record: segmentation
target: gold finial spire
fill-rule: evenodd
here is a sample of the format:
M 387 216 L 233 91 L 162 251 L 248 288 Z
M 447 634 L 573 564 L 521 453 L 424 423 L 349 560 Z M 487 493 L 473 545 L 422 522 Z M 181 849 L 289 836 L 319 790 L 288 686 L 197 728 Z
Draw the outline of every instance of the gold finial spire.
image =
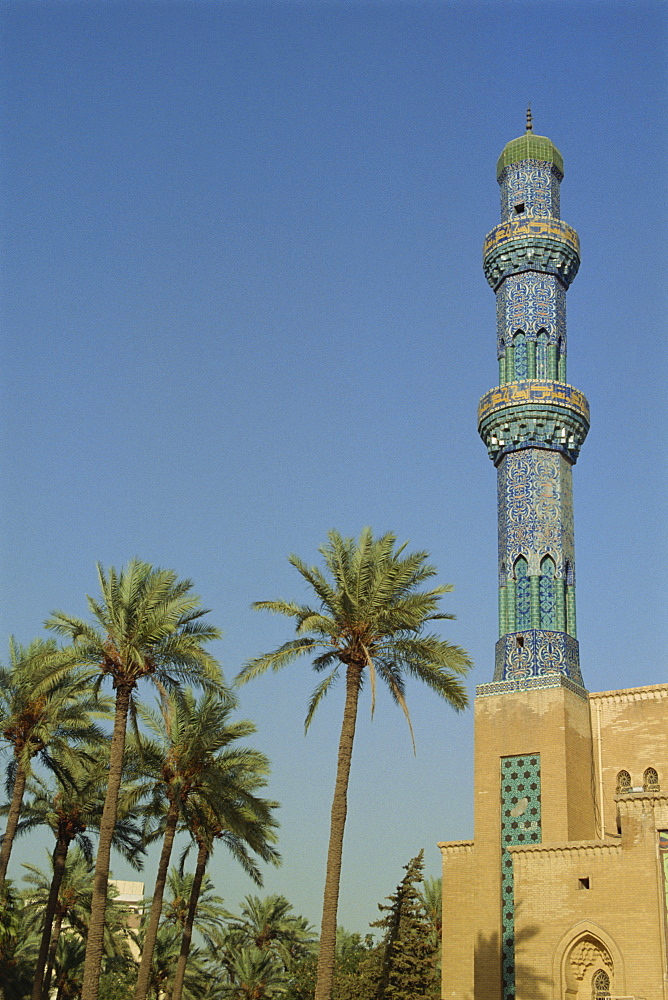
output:
M 527 109 L 526 118 L 526 131 L 530 133 L 533 129 L 533 121 L 532 117 L 531 106 L 529 105 Z

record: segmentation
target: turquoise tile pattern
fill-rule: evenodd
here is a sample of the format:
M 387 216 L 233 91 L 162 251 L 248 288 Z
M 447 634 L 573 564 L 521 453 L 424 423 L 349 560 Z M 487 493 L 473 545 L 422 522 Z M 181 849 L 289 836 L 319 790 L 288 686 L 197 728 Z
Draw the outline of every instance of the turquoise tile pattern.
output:
M 515 910 L 513 860 L 508 850 L 509 846 L 541 843 L 541 778 L 539 754 L 501 757 L 501 882 L 502 904 L 502 968 L 503 1000 L 515 1000 Z

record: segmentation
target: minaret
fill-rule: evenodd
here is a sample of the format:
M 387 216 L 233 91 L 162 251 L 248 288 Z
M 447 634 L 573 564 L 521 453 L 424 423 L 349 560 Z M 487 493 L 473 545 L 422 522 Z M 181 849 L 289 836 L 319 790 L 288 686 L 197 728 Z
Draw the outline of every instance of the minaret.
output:
M 524 904 L 517 888 L 513 850 L 592 839 L 597 833 L 592 740 L 587 693 L 582 682 L 576 633 L 572 469 L 590 425 L 587 399 L 566 381 L 566 294 L 580 264 L 578 234 L 560 219 L 559 191 L 564 169 L 560 152 L 548 138 L 534 135 L 529 111 L 526 132 L 506 145 L 496 165 L 501 194 L 501 220 L 484 241 L 484 272 L 496 296 L 499 385 L 483 396 L 479 408 L 479 430 L 498 472 L 499 637 L 496 646 L 493 680 L 477 687 L 475 707 L 475 864 L 473 905 L 478 937 L 473 946 L 474 1000 L 529 1000 L 516 956 L 517 943 L 535 930 L 522 927 Z
M 543 678 L 558 673 L 582 688 L 576 632 L 574 543 L 571 472 L 589 427 L 589 408 L 584 394 L 567 384 L 566 293 L 580 266 L 578 233 L 560 219 L 560 183 L 563 178 L 563 156 L 549 139 L 534 134 L 529 108 L 525 134 L 507 143 L 496 165 L 501 194 L 501 223 L 490 232 L 484 242 L 484 273 L 496 296 L 499 385 L 484 395 L 479 404 L 479 432 L 498 471 L 499 639 L 496 646 L 494 681 L 524 681 L 539 687 Z
M 475 700 L 474 839 L 440 843 L 443 860 L 442 1000 L 534 1000 L 539 997 L 665 996 L 665 878 L 657 863 L 668 806 L 655 762 L 665 761 L 665 686 L 589 695 L 582 682 L 575 624 L 575 575 L 571 474 L 590 423 L 585 397 L 566 382 L 566 294 L 580 264 L 577 233 L 560 220 L 559 193 L 564 168 L 561 155 L 550 139 L 534 135 L 530 112 L 525 134 L 506 144 L 496 167 L 501 193 L 501 222 L 484 240 L 484 271 L 496 297 L 499 384 L 480 400 L 479 430 L 498 472 L 499 576 L 499 633 L 493 677 L 477 686 Z

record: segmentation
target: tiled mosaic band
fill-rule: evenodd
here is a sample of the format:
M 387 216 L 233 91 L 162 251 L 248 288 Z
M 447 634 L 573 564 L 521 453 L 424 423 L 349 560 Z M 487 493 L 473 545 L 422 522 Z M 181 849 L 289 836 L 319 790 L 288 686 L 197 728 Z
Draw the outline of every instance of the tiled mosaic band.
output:
M 576 411 L 588 424 L 589 420 L 589 404 L 583 393 L 570 385 L 550 380 L 530 380 L 496 387 L 487 392 L 480 400 L 478 411 L 478 420 L 481 421 L 491 413 L 512 404 L 529 403 L 561 404 Z
M 586 689 L 570 680 L 562 674 L 554 674 L 541 677 L 532 677 L 521 680 L 495 681 L 476 686 L 476 698 L 489 697 L 523 692 L 537 689 L 550 688 L 565 688 L 585 700 L 588 700 L 588 693 Z
M 524 240 L 529 244 L 538 239 L 551 239 L 567 246 L 579 259 L 580 247 L 577 231 L 561 220 L 553 217 L 534 217 L 532 218 L 512 219 L 501 223 L 489 232 L 485 238 L 483 245 L 483 258 L 487 257 L 491 252 L 509 243 Z
M 525 271 L 537 271 L 556 275 L 567 288 L 578 273 L 580 263 L 579 250 L 572 244 L 571 233 L 577 241 L 576 232 L 560 220 L 539 218 L 519 224 L 513 221 L 503 223 L 486 238 L 483 262 L 483 268 L 488 282 L 495 291 L 506 276 Z M 527 231 L 525 235 L 521 235 L 522 231 Z
M 512 845 L 541 844 L 541 774 L 539 753 L 501 758 L 501 850 L 502 938 L 501 944 L 503 996 L 504 1000 L 515 1000 L 515 937 L 514 918 L 515 914 L 513 861 L 508 849 Z
M 580 687 L 584 687 L 579 664 L 579 643 L 575 638 L 565 633 L 541 630 L 527 630 L 520 632 L 507 633 L 498 640 L 495 647 L 495 664 L 494 681 L 523 680 L 561 674 Z
M 508 384 L 492 390 L 481 399 L 478 411 L 478 430 L 495 465 L 503 455 L 524 447 L 539 447 L 562 451 L 574 465 L 589 429 L 589 406 L 583 394 L 569 386 L 555 382 L 533 381 Z

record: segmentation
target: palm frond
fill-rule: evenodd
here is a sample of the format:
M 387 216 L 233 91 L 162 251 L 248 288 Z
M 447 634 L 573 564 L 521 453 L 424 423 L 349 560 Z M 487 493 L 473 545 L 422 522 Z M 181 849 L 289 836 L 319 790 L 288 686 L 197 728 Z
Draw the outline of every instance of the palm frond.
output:
M 337 681 L 339 668 L 338 665 L 315 689 L 310 700 L 304 726 L 305 733 L 308 731 L 314 714 L 322 699 Z
M 235 679 L 235 684 L 243 684 L 270 669 L 276 671 L 281 669 L 294 660 L 321 647 L 322 642 L 307 638 L 290 640 L 278 649 L 249 661 L 242 669 Z

